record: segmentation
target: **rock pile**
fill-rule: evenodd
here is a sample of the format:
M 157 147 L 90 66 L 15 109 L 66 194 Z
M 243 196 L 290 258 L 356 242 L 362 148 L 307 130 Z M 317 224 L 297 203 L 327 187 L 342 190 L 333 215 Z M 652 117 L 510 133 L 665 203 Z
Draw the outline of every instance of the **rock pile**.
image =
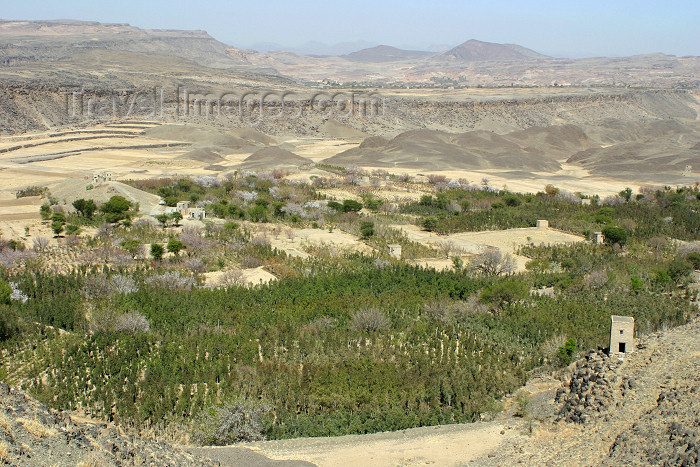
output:
M 580 424 L 586 424 L 598 418 L 628 389 L 634 387 L 634 381 L 628 378 L 619 379 L 616 371 L 621 362 L 617 359 L 609 357 L 601 351 L 591 351 L 586 358 L 577 362 L 570 379 L 567 384 L 557 390 L 555 401 L 561 404 L 557 419 Z

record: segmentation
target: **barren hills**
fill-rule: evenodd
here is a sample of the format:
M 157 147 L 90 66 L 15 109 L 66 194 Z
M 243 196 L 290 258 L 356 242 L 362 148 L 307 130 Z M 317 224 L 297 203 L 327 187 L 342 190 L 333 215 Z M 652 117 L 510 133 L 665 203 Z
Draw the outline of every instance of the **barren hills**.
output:
M 435 58 L 441 59 L 470 62 L 473 61 L 503 61 L 518 60 L 541 59 L 551 58 L 531 50 L 517 45 L 509 44 L 499 44 L 479 41 L 472 39 L 445 52 Z
M 675 121 L 660 120 L 644 124 L 626 124 L 613 119 L 604 126 L 571 124 L 543 127 L 538 126 L 503 134 L 480 130 L 454 134 L 431 130 L 413 130 L 402 133 L 390 140 L 371 137 L 357 147 L 345 151 L 325 160 L 328 164 L 344 166 L 370 166 L 438 170 L 447 166 L 456 170 L 501 169 L 515 169 L 532 172 L 555 172 L 562 169 L 561 163 L 579 164 L 592 173 L 603 176 L 621 176 L 630 180 L 668 180 L 680 176 L 686 167 L 700 161 L 698 132 Z
M 0 66 L 18 66 L 67 60 L 96 51 L 119 51 L 123 54 L 148 54 L 182 58 L 202 66 L 248 72 L 278 74 L 296 79 L 318 81 L 329 80 L 341 82 L 371 82 L 377 84 L 413 84 L 417 83 L 476 86 L 510 85 L 536 85 L 569 84 L 586 86 L 595 85 L 674 86 L 694 87 L 699 83 L 700 58 L 695 57 L 678 57 L 661 54 L 654 54 L 616 58 L 592 58 L 573 60 L 548 57 L 516 44 L 500 44 L 471 40 L 442 53 L 402 50 L 387 45 L 357 51 L 340 56 L 307 56 L 279 50 L 265 53 L 242 49 L 223 44 L 202 31 L 145 30 L 125 24 L 108 24 L 67 20 L 45 21 L 5 21 L 0 22 Z

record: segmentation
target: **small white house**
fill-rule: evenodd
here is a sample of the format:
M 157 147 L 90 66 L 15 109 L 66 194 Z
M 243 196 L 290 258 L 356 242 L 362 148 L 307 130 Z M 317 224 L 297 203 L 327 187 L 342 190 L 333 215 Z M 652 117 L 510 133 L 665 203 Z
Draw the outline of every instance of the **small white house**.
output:
M 605 240 L 604 236 L 602 232 L 594 232 L 593 235 L 593 243 L 596 244 L 603 244 Z
M 193 219 L 202 220 L 206 218 L 206 213 L 205 209 L 196 207 L 194 208 L 188 208 L 184 217 L 189 219 Z

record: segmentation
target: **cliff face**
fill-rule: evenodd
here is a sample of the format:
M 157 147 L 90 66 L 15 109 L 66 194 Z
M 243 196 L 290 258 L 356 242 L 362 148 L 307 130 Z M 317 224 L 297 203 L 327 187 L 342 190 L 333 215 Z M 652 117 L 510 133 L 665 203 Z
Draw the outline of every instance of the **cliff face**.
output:
M 384 103 L 383 113 L 372 116 L 354 114 L 346 118 L 337 117 L 343 124 L 370 135 L 393 136 L 408 130 L 423 128 L 434 128 L 455 133 L 477 130 L 486 130 L 501 134 L 528 128 L 568 124 L 582 128 L 603 126 L 607 127 L 658 120 L 676 120 L 696 125 L 700 103 L 692 93 L 685 91 L 638 91 L 585 93 L 582 91 L 561 95 L 499 97 L 484 99 L 477 93 L 459 93 L 452 97 L 438 99 L 428 96 L 407 97 L 401 94 L 377 93 Z M 60 77 L 44 77 L 36 82 L 23 83 L 16 79 L 6 80 L 4 85 L 0 85 L 0 134 L 15 134 L 27 131 L 37 131 L 66 125 L 87 124 L 85 119 L 72 119 L 67 106 L 65 92 L 81 85 L 86 89 L 106 90 L 129 89 L 133 92 L 152 93 L 154 84 L 165 89 L 166 120 L 174 118 L 177 85 L 184 81 L 173 78 L 159 78 L 150 86 L 145 83 L 147 76 L 130 77 L 115 73 L 98 80 L 93 76 L 66 73 Z M 258 129 L 271 135 L 287 133 L 303 136 L 317 136 L 328 116 L 325 112 L 306 112 L 300 117 L 277 120 L 269 119 L 258 122 Z M 240 91 L 246 88 L 239 83 L 255 82 L 270 89 L 289 87 L 289 82 L 268 80 L 260 75 L 237 74 L 227 78 L 232 82 L 231 89 Z M 200 119 L 196 123 L 220 126 L 241 126 L 246 124 L 236 119 Z M 215 89 L 204 81 L 204 76 L 189 83 L 205 94 Z M 316 90 L 299 88 L 301 96 L 311 96 Z M 308 97 L 303 105 L 308 107 Z
M 238 50 L 216 40 L 204 31 L 152 30 L 142 29 L 126 24 L 116 24 L 66 20 L 53 21 L 0 21 L 0 65 L 13 66 L 28 63 L 44 63 L 68 57 L 85 50 L 105 50 L 149 53 L 188 59 L 205 66 L 225 68 L 247 63 L 245 59 L 228 53 Z

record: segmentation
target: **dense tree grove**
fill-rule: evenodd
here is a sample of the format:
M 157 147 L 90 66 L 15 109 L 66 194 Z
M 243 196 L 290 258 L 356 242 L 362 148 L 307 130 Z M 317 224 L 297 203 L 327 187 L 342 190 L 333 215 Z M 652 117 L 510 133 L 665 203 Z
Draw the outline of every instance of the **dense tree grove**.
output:
M 58 408 L 86 407 L 96 414 L 141 428 L 178 423 L 187 426 L 201 411 L 235 397 L 266 402 L 272 408 L 264 422 L 264 436 L 275 438 L 363 433 L 432 424 L 473 421 L 503 395 L 524 382 L 528 370 L 559 361 L 557 342 L 567 335 L 584 348 L 605 345 L 610 313 L 634 315 L 642 332 L 686 321 L 692 310 L 685 299 L 663 295 L 663 288 L 642 295 L 615 287 L 581 289 L 570 286 L 555 298 L 522 295 L 524 289 L 545 279 L 529 274 L 517 278 L 487 279 L 454 272 L 441 272 L 401 265 L 379 268 L 368 258 L 356 256 L 352 268 L 319 272 L 311 277 L 286 280 L 252 288 L 172 290 L 148 279 L 148 273 L 136 271 L 136 285 L 91 301 L 89 318 L 81 292 L 92 273 L 70 277 L 26 274 L 12 279 L 31 299 L 10 305 L 19 313 L 41 323 L 73 331 L 63 336 L 44 330 L 28 339 L 9 339 L 4 345 L 16 356 L 4 367 L 10 379 L 21 372 L 28 388 L 41 399 Z M 86 336 L 87 320 L 107 319 L 104 310 L 121 317 L 137 311 L 150 324 L 143 329 L 104 327 Z M 471 301 L 475 294 L 489 289 L 499 313 Z M 375 316 L 363 317 L 365 323 L 385 319 L 379 326 L 358 325 L 357 310 L 374 310 Z M 459 310 L 450 314 L 429 312 L 428 307 Z M 544 278 L 562 284 L 557 275 L 545 273 Z

